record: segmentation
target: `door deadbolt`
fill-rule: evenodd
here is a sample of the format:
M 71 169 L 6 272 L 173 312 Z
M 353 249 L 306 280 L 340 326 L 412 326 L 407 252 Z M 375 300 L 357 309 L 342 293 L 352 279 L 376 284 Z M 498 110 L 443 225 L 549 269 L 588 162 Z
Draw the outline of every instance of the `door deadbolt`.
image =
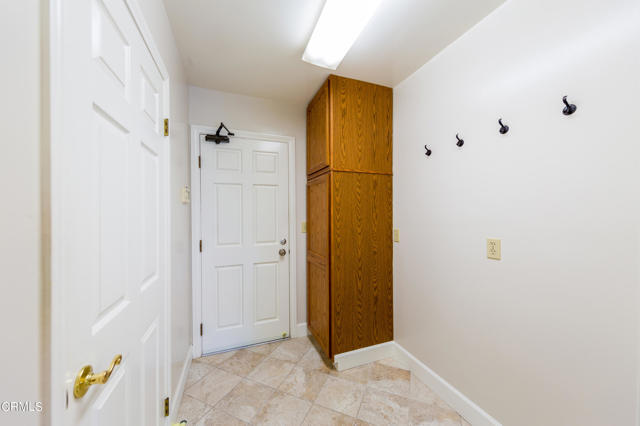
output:
M 284 240 L 283 238 L 280 242 L 281 245 L 286 245 L 287 242 L 286 237 Z

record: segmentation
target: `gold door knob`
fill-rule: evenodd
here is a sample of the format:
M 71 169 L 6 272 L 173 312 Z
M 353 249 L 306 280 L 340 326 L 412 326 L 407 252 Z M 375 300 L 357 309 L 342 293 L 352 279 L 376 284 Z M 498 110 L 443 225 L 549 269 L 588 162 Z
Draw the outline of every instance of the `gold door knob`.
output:
M 93 373 L 93 369 L 91 365 L 84 366 L 77 374 L 74 386 L 74 397 L 78 399 L 83 397 L 91 386 L 95 384 L 105 384 L 111 376 L 115 367 L 121 363 L 122 355 L 115 356 L 111 363 L 110 367 L 106 370 L 100 373 L 96 374 Z
M 286 250 L 284 249 L 280 249 L 279 251 L 279 255 L 281 256 L 285 256 L 286 254 Z

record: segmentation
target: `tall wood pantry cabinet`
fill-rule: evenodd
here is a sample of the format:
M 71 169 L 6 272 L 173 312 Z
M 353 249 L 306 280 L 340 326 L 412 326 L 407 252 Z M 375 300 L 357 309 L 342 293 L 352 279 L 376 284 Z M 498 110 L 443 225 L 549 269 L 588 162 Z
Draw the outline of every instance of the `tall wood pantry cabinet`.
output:
M 393 97 L 391 88 L 331 75 L 308 105 L 307 114 L 307 284 L 308 328 L 327 356 L 333 359 L 333 355 L 393 340 L 392 237 L 392 105 Z

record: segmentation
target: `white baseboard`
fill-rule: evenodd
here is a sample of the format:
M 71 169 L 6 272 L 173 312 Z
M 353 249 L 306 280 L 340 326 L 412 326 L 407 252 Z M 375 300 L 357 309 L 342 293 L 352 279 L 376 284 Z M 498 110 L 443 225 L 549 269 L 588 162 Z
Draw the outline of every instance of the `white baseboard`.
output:
M 502 426 L 500 423 L 458 390 L 419 360 L 399 344 L 394 342 L 397 359 L 407 365 L 413 374 L 430 388 L 467 420 L 470 423 L 475 426 Z
M 292 334 L 291 332 L 293 338 L 305 336 L 309 334 L 306 321 L 303 323 L 298 323 L 292 331 Z
M 181 375 L 179 380 L 177 389 L 175 395 L 172 396 L 170 411 L 170 424 L 174 423 L 179 419 L 176 419 L 183 397 L 187 379 L 189 370 L 192 362 L 193 356 L 193 347 L 189 345 L 184 361 Z
M 395 343 L 392 341 L 363 348 L 352 351 L 334 355 L 334 365 L 337 370 L 341 371 L 393 356 L 395 353 Z
M 502 426 L 499 422 L 423 363 L 395 341 L 391 341 L 340 354 L 334 356 L 334 365 L 337 370 L 341 371 L 386 358 L 393 357 L 408 368 L 413 374 L 430 388 L 474 426 Z

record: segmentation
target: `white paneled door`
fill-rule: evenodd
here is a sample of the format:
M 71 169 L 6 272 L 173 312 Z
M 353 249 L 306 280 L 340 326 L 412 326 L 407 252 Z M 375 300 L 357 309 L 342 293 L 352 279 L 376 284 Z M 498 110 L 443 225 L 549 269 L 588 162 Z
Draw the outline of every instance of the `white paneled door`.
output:
M 208 143 L 202 135 L 200 141 L 201 165 L 202 296 L 202 352 L 207 353 L 277 339 L 289 334 L 289 279 L 288 148 L 286 143 L 235 137 L 227 144 Z
M 147 28 L 138 18 L 136 0 L 64 0 L 51 10 L 57 25 L 54 29 L 53 95 L 54 137 L 52 144 L 52 222 L 53 238 L 52 274 L 55 288 L 53 304 L 54 318 L 60 318 L 60 334 L 54 328 L 54 368 L 53 377 L 62 379 L 53 383 L 54 401 L 59 401 L 58 392 L 66 392 L 64 403 L 53 407 L 54 424 L 81 426 L 156 426 L 164 424 L 163 401 L 167 394 L 167 238 L 168 138 L 164 137 L 163 115 L 168 87 L 166 77 L 138 28 Z M 83 395 L 74 395 L 77 373 L 89 364 L 96 374 L 106 371 Z

